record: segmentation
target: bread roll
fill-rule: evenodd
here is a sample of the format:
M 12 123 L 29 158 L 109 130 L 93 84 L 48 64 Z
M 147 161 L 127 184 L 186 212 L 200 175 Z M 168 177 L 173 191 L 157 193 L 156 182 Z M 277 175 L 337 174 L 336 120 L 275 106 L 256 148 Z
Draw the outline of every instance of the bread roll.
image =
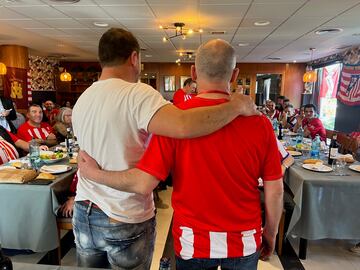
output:
M 315 164 L 319 163 L 323 164 L 323 161 L 322 161 L 318 159 L 307 159 L 302 162 L 305 164 Z

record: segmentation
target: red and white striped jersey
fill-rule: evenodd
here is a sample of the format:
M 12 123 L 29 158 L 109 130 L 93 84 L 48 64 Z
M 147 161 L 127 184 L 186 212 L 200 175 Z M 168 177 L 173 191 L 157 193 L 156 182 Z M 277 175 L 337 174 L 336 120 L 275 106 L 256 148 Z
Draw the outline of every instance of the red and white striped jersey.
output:
M 17 159 L 19 156 L 17 151 L 15 147 L 10 143 L 5 140 L 1 137 L 0 138 L 0 148 L 1 146 L 0 153 L 0 163 L 3 164 L 4 164 L 10 161 L 10 160 Z
M 42 123 L 41 122 L 40 127 L 35 127 L 30 125 L 29 122 L 26 122 L 20 126 L 18 130 L 17 136 L 21 139 L 28 142 L 33 138 L 38 139 L 46 140 L 46 139 L 50 134 L 54 132 L 51 126 L 47 123 Z

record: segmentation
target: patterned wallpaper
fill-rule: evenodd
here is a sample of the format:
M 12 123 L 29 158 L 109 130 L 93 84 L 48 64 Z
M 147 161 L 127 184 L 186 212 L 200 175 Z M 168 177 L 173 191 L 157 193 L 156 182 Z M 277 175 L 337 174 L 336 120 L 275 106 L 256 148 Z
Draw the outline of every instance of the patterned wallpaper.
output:
M 38 56 L 29 56 L 29 66 L 30 78 L 31 86 L 32 90 L 55 90 L 54 79 L 55 69 L 57 69 L 59 65 L 59 61 Z
M 344 63 L 344 64 L 353 65 L 360 65 L 360 46 L 356 46 L 342 52 L 318 59 L 311 62 L 310 65 L 318 65 L 330 62 L 336 61 L 340 61 Z

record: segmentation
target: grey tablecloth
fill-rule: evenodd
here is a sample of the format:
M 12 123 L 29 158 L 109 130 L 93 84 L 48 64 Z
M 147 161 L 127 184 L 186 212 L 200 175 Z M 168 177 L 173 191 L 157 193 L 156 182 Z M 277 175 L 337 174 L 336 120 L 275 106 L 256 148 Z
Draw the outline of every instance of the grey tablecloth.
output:
M 76 169 L 74 167 L 71 171 L 58 175 L 56 180 L 49 185 L 10 184 L 0 184 L 0 242 L 3 248 L 18 249 L 29 249 L 38 252 L 48 251 L 54 249 L 58 246 L 56 219 L 56 212 L 59 206 L 59 201 L 63 202 L 65 198 L 61 198 L 61 194 L 65 194 L 69 187 Z
M 294 200 L 296 205 L 290 223 L 288 233 L 295 234 L 300 237 L 305 239 L 312 240 L 328 238 L 337 239 L 360 239 L 360 213 L 359 209 L 360 203 L 360 173 L 352 171 L 347 168 L 346 171 L 347 176 L 335 176 L 333 172 L 327 173 L 320 173 L 307 170 L 301 167 L 302 163 L 297 161 L 290 169 L 285 180 L 294 195 Z

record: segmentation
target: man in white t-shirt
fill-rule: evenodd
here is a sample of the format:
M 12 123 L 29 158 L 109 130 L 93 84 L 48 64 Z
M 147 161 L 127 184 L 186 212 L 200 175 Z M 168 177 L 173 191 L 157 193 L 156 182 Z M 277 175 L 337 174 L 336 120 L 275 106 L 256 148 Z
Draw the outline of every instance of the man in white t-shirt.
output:
M 222 127 L 234 119 L 238 114 L 249 115 L 256 114 L 256 109 L 253 103 L 248 97 L 236 93 L 230 102 L 217 106 L 198 108 L 182 111 L 163 99 L 159 93 L 151 87 L 138 81 L 140 73 L 140 47 L 135 37 L 128 31 L 112 28 L 102 35 L 99 44 L 99 58 L 102 69 L 100 80 L 87 89 L 79 98 L 73 109 L 73 128 L 80 147 L 92 156 L 105 170 L 124 170 L 134 167 L 144 153 L 146 140 L 151 133 L 179 138 L 197 137 L 208 134 Z M 150 269 L 155 237 L 154 205 L 152 195 L 142 195 L 120 191 L 85 179 L 78 173 L 79 179 L 75 201 L 73 220 L 78 264 L 87 267 L 106 267 L 110 264 L 115 269 Z

